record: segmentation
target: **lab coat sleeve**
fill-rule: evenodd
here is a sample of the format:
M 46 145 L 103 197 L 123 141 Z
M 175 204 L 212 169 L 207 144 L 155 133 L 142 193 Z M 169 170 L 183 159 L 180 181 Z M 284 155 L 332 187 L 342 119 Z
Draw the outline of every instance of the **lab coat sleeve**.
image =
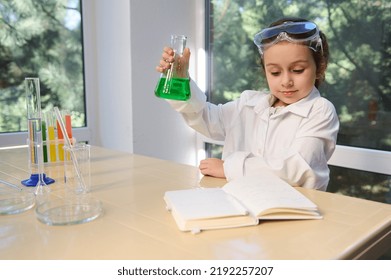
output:
M 246 159 L 250 156 L 249 152 L 242 151 L 238 151 L 233 153 L 226 158 L 225 157 L 223 166 L 224 170 L 224 173 L 228 181 L 244 176 L 245 170 L 245 163 Z
M 191 78 L 190 81 L 190 86 L 191 96 L 189 100 L 185 101 L 179 101 L 167 99 L 166 100 L 173 109 L 180 113 L 185 115 L 187 114 L 191 115 L 192 114 L 198 114 L 205 108 L 206 102 L 206 96 L 201 90 L 195 83 Z
M 230 119 L 225 117 L 230 115 L 230 111 L 233 109 L 230 103 L 222 105 L 221 104 L 217 105 L 206 102 L 206 96 L 198 87 L 193 80 L 190 81 L 191 91 L 191 98 L 187 101 L 179 101 L 167 100 L 172 108 L 181 114 L 187 124 L 195 130 L 205 136 L 215 140 L 223 141 L 225 138 L 225 123 Z
M 283 158 L 266 159 L 262 157 L 247 157 L 244 163 L 244 171 L 243 175 L 260 174 L 267 172 L 271 172 L 273 173 L 293 186 L 322 190 L 326 190 L 329 179 L 329 170 L 326 163 L 323 163 L 310 166 L 304 158 L 297 152 L 288 155 Z
M 317 106 L 314 111 L 302 124 L 297 132 L 295 140 L 292 145 L 291 149 L 290 158 L 286 160 L 287 163 L 286 172 L 282 172 L 288 178 L 293 178 L 292 182 L 307 188 L 313 188 L 322 190 L 326 190 L 329 179 L 329 171 L 327 162 L 331 157 L 335 149 L 339 125 L 339 121 L 333 105 L 325 99 L 320 99 L 321 106 Z
M 262 172 L 272 172 L 292 185 L 322 190 L 326 190 L 329 179 L 329 171 L 327 163 L 335 148 L 337 135 L 339 127 L 339 122 L 334 107 L 327 101 L 322 99 L 320 103 L 315 106 L 313 111 L 308 117 L 303 120 L 302 124 L 298 129 L 295 139 L 289 148 L 283 155 L 272 157 L 255 156 L 249 153 L 236 152 L 227 157 L 224 163 L 224 169 L 227 179 L 230 180 L 246 175 L 253 174 L 262 174 Z

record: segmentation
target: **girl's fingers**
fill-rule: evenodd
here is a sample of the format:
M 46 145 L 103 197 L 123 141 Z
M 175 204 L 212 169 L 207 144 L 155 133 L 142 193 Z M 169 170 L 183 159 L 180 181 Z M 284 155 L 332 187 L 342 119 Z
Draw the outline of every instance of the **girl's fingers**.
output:
M 169 68 L 171 64 L 165 60 L 161 59 L 163 60 L 160 60 L 160 62 L 159 66 L 165 69 L 168 69 Z

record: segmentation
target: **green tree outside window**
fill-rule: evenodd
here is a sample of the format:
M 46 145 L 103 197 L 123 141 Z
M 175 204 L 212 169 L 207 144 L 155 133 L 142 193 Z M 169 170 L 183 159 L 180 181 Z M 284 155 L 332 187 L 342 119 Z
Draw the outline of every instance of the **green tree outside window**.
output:
M 77 127 L 85 126 L 85 108 L 83 62 L 82 27 L 80 1 L 76 0 L 9 0 L 0 2 L 0 132 L 18 132 L 27 130 L 25 95 L 23 83 L 25 77 L 36 77 L 40 78 L 42 106 L 43 110 L 49 110 L 55 106 L 72 111 L 73 125 Z

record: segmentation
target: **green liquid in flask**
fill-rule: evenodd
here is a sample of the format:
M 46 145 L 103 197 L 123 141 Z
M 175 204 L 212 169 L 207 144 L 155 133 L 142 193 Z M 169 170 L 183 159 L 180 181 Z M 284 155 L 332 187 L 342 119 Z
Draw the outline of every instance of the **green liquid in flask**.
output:
M 189 99 L 191 95 L 190 92 L 190 79 L 188 78 L 171 78 L 168 82 L 165 77 L 161 77 L 157 85 L 155 90 L 155 94 L 157 97 L 176 100 L 185 101 Z

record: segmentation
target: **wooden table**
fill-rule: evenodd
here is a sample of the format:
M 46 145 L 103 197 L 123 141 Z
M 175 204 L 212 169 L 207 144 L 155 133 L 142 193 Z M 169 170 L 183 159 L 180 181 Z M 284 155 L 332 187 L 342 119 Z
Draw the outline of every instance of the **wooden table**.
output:
M 324 220 L 286 221 L 265 221 L 256 226 L 239 228 L 205 231 L 196 235 L 179 231 L 170 213 L 165 210 L 164 191 L 198 187 L 218 187 L 224 184 L 225 180 L 208 177 L 203 177 L 195 167 L 143 156 L 114 151 L 93 146 L 91 164 L 92 188 L 91 195 L 103 202 L 104 214 L 92 222 L 69 226 L 48 226 L 37 220 L 34 209 L 18 214 L 0 216 L 0 259 L 137 259 L 141 260 L 154 259 L 158 260 L 167 259 L 300 259 L 376 259 L 391 247 L 391 205 L 324 192 L 302 189 L 298 189 L 319 206 L 320 210 L 324 216 Z M 24 180 L 29 176 L 26 147 L 21 149 L 0 150 L 0 165 L 14 176 Z M 50 186 L 54 191 L 63 189 L 61 165 L 45 167 L 45 172 L 56 179 L 56 183 Z

